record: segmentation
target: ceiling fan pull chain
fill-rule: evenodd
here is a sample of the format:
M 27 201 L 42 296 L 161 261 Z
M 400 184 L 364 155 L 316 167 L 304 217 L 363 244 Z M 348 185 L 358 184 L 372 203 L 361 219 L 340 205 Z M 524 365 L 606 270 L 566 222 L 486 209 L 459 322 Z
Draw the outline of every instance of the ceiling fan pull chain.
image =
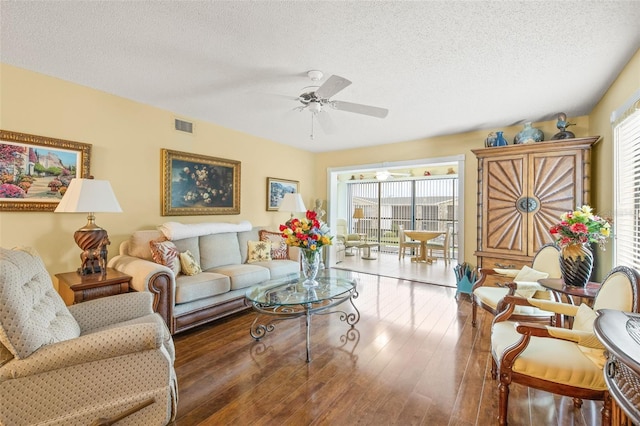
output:
M 314 113 L 310 114 L 311 118 L 311 130 L 310 139 L 313 140 L 314 140 L 314 121 L 313 123 Z

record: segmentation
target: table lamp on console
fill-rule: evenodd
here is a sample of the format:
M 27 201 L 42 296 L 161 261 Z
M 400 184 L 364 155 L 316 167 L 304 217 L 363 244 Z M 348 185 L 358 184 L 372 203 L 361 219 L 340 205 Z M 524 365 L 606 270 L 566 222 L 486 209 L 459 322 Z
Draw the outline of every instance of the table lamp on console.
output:
M 73 178 L 70 183 L 68 188 L 55 210 L 56 213 L 88 213 L 86 225 L 74 232 L 74 240 L 83 251 L 81 255 L 82 264 L 78 271 L 79 275 L 87 275 L 97 273 L 106 274 L 107 246 L 110 242 L 106 230 L 96 225 L 94 213 L 99 212 L 123 212 L 108 181 L 82 178 Z

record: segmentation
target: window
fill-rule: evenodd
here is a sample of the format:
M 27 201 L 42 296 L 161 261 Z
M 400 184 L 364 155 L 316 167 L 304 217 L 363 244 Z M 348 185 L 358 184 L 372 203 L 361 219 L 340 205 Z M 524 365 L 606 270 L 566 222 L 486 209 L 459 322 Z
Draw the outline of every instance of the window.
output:
M 458 177 L 444 176 L 434 176 L 426 178 L 373 182 L 348 182 L 348 210 L 353 213 L 358 209 L 362 209 L 364 218 L 358 218 L 354 214 L 351 219 L 350 226 L 351 231 L 366 235 L 366 240 L 380 243 L 379 251 L 397 254 L 398 240 L 398 226 L 402 225 L 406 229 L 415 229 L 435 231 L 450 229 L 455 233 L 451 237 L 451 249 L 454 254 L 457 247 L 457 212 L 459 203 L 458 196 Z
M 621 108 L 612 114 L 612 119 L 614 138 L 614 156 L 615 172 L 614 189 L 615 193 L 614 208 L 614 256 L 616 265 L 624 265 L 640 270 L 640 90 Z

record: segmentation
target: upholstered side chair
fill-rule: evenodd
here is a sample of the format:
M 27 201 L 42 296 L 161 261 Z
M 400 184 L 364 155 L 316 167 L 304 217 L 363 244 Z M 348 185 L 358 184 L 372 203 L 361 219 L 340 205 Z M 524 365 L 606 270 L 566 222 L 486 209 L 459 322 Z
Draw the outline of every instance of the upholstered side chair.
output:
M 534 257 L 531 268 L 526 267 L 519 270 L 508 270 L 484 268 L 479 269 L 480 278 L 474 285 L 472 289 L 472 326 L 475 327 L 477 322 L 477 307 L 479 306 L 495 316 L 504 308 L 503 301 L 505 296 L 518 294 L 524 297 L 530 297 L 549 300 L 553 298 L 552 293 L 537 283 L 537 279 L 548 278 L 561 278 L 559 262 L 559 248 L 554 244 L 546 244 L 538 251 Z M 553 321 L 554 317 L 552 313 L 534 307 L 518 306 L 512 316 L 513 321 L 519 320 L 549 322 Z M 485 281 L 488 276 L 496 276 L 505 281 L 499 287 L 486 285 Z
M 0 248 L 0 425 L 99 425 L 116 423 L 120 425 L 166 425 L 174 420 L 177 407 L 177 382 L 173 366 L 175 355 L 172 338 L 162 318 L 152 310 L 152 296 L 148 293 L 130 293 L 98 299 L 67 307 L 52 285 L 51 278 L 39 256 L 31 250 Z
M 509 386 L 514 383 L 573 398 L 575 407 L 580 409 L 583 399 L 604 401 L 601 417 L 603 426 L 611 425 L 611 399 L 604 379 L 603 368 L 606 360 L 603 347 L 593 332 L 593 323 L 599 309 L 610 309 L 627 312 L 638 312 L 640 307 L 638 300 L 640 277 L 635 270 L 621 266 L 613 269 L 606 277 L 594 300 L 592 309 L 584 303 L 579 306 L 559 302 L 512 296 L 505 296 L 505 310 L 497 315 L 492 326 L 491 339 L 491 348 L 493 360 L 492 378 L 499 377 L 499 425 L 507 425 Z M 563 328 L 533 323 L 513 322 L 511 316 L 518 306 L 535 307 L 573 318 L 573 329 Z
M 356 249 L 363 244 L 360 235 L 356 233 L 348 233 L 347 227 L 347 223 L 345 219 L 337 219 L 336 235 L 336 239 L 342 242 L 346 249 L 346 255 L 354 255 L 353 251 L 354 247 Z

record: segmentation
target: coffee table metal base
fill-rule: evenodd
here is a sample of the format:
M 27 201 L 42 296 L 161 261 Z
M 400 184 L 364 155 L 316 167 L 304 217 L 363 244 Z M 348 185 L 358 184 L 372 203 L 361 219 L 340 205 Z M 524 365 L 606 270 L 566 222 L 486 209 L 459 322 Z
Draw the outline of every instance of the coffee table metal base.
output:
M 255 340 L 259 340 L 266 335 L 266 333 L 274 330 L 276 322 L 305 316 L 306 324 L 306 361 L 311 362 L 310 347 L 310 337 L 311 315 L 324 315 L 336 313 L 340 314 L 340 320 L 345 322 L 353 328 L 360 318 L 360 313 L 353 302 L 358 296 L 355 286 L 352 290 L 343 295 L 317 303 L 308 303 L 297 305 L 274 306 L 269 304 L 252 302 L 252 307 L 257 313 L 256 317 L 253 322 L 250 329 L 250 334 Z M 337 309 L 329 310 L 347 301 L 349 301 L 355 312 L 346 313 L 346 311 Z M 268 322 L 263 323 L 259 321 L 263 315 L 271 317 Z

